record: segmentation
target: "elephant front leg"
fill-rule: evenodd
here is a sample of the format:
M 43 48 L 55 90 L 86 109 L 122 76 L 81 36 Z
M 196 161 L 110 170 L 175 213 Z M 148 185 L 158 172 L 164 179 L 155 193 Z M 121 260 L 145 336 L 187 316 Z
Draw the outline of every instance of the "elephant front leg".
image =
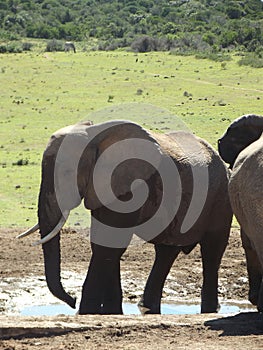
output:
M 178 255 L 180 251 L 180 247 L 178 247 L 159 244 L 155 246 L 155 260 L 150 274 L 147 281 L 142 299 L 139 303 L 139 306 L 144 314 L 160 314 L 160 310 L 161 300 L 164 283 L 174 261 Z
M 120 263 L 121 262 L 117 261 L 112 268 L 111 276 L 109 279 L 105 284 L 104 288 L 103 289 L 104 292 L 102 297 L 102 301 L 101 314 L 123 314 L 122 305 L 122 292 L 120 274 Z
M 122 293 L 120 279 L 120 258 L 126 249 L 111 248 L 100 246 L 92 243 L 92 256 L 87 276 L 83 286 L 82 295 L 79 311 L 79 314 L 122 314 Z

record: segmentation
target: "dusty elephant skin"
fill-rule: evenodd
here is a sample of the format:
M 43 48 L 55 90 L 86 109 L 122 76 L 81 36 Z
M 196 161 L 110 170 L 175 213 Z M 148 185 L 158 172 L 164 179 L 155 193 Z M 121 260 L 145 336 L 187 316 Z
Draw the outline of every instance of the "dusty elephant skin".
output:
M 155 260 L 144 291 L 140 305 L 150 313 L 160 313 L 160 303 L 164 283 L 172 265 L 181 250 L 187 254 L 199 243 L 201 248 L 203 268 L 203 278 L 201 308 L 201 312 L 216 312 L 218 308 L 218 269 L 228 241 L 232 213 L 227 193 L 228 177 L 227 169 L 218 155 L 206 142 L 188 133 L 180 132 L 164 135 L 151 134 L 135 123 L 124 121 L 115 121 L 96 125 L 84 123 L 62 129 L 52 135 L 42 160 L 42 178 L 39 197 L 38 215 L 44 255 L 46 280 L 50 291 L 58 298 L 75 308 L 75 299 L 66 293 L 60 281 L 60 231 L 71 209 L 79 205 L 82 199 L 92 215 L 91 228 L 91 244 L 92 254 L 87 276 L 83 286 L 79 314 L 122 314 L 122 293 L 120 277 L 120 260 L 128 245 L 133 233 L 154 244 L 155 250 Z M 145 191 L 145 182 L 148 187 L 148 196 L 141 206 L 130 212 L 126 210 L 134 198 Z M 109 184 L 103 179 L 112 174 Z M 160 225 L 160 230 L 154 233 L 146 231 L 156 230 Z M 146 226 L 152 217 L 153 224 Z M 140 180 L 133 188 L 136 178 Z M 108 191 L 111 187 L 115 197 Z M 170 169 L 174 172 L 171 178 Z
M 263 117 L 251 114 L 242 116 L 233 122 L 219 141 L 219 151 L 222 158 L 229 163 L 233 170 L 229 184 L 229 191 L 231 203 L 234 212 L 241 227 L 241 233 L 242 243 L 245 250 L 249 280 L 249 299 L 252 304 L 256 305 L 259 311 L 263 312 L 263 285 L 262 281 L 263 271 L 263 221 L 262 217 L 263 201 L 263 140 L 262 136 L 263 128 Z

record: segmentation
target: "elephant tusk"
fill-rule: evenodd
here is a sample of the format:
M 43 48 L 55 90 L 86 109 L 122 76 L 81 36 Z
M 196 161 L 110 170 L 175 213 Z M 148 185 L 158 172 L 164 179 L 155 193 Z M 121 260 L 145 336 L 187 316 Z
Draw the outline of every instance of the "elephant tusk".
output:
M 68 217 L 70 212 L 68 211 L 66 211 L 62 213 L 62 216 L 60 220 L 53 230 L 48 234 L 40 240 L 33 243 L 32 245 L 35 246 L 42 244 L 43 244 L 49 241 L 54 237 L 57 235 L 64 225 Z
M 20 238 L 19 239 L 27 236 L 33 233 L 39 229 L 39 224 L 37 224 L 35 225 L 29 229 L 22 233 L 17 236 L 16 238 Z

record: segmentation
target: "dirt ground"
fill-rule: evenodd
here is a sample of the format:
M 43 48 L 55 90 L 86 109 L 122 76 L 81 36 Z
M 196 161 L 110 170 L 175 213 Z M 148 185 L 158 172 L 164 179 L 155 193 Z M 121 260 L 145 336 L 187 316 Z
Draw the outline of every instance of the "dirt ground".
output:
M 83 316 L 21 316 L 16 300 L 25 305 L 40 303 L 42 299 L 49 298 L 50 294 L 46 288 L 43 276 L 43 261 L 41 247 L 32 247 L 30 243 L 38 237 L 31 236 L 22 240 L 15 239 L 20 230 L 0 230 L 0 349 L 10 350 L 83 349 L 194 349 L 263 349 L 263 315 L 257 313 L 255 309 L 233 314 L 155 315 L 132 315 L 110 316 L 91 315 Z M 163 294 L 163 302 L 200 302 L 200 290 L 202 279 L 202 269 L 199 248 L 197 247 L 188 255 L 179 255 L 168 277 Z M 244 254 L 242 249 L 238 230 L 234 228 L 220 268 L 219 294 L 221 304 L 247 302 L 248 284 Z M 153 261 L 153 246 L 136 240 L 129 246 L 121 262 L 124 302 L 138 302 Z M 81 283 L 73 278 L 80 275 L 84 280 L 90 256 L 89 240 L 86 231 L 76 231 L 64 230 L 62 237 L 62 270 L 65 274 L 66 290 L 72 294 L 81 292 Z M 40 283 L 43 296 L 39 296 L 34 286 L 36 279 Z

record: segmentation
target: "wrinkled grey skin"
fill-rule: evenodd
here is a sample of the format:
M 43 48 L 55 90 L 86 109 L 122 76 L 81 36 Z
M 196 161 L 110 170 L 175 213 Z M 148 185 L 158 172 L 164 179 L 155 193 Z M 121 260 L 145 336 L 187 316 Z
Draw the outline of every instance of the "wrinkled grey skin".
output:
M 140 305 L 145 308 L 147 313 L 160 313 L 160 304 L 164 282 L 176 257 L 181 251 L 187 254 L 199 243 L 201 248 L 203 273 L 201 312 L 216 312 L 219 306 L 218 301 L 218 271 L 228 240 L 232 216 L 232 212 L 227 193 L 228 179 L 228 171 L 218 154 L 204 141 L 190 134 L 177 132 L 169 135 L 151 134 L 135 123 L 122 121 L 121 125 L 115 122 L 110 122 L 91 126 L 87 123 L 79 124 L 78 129 L 83 137 L 89 139 L 89 135 L 94 133 L 98 135 L 88 144 L 79 162 L 77 171 L 78 185 L 80 200 L 72 197 L 72 203 L 67 202 L 67 209 L 70 210 L 77 206 L 82 198 L 87 209 L 91 210 L 91 236 L 96 237 L 99 221 L 111 226 L 121 228 L 133 227 L 146 221 L 153 215 L 162 198 L 159 174 L 150 165 L 144 164 L 135 159 L 123 163 L 113 175 L 111 184 L 117 198 L 125 201 L 130 198 L 130 183 L 137 178 L 145 179 L 149 188 L 149 198 L 141 208 L 131 213 L 121 214 L 110 210 L 101 204 L 95 193 L 92 180 L 92 174 L 98 157 L 114 142 L 131 138 L 136 138 L 150 141 L 163 157 L 171 157 L 180 174 L 182 183 L 182 197 L 181 204 L 172 222 L 159 234 L 149 240 L 155 246 L 156 258 L 151 272 L 148 279 Z M 92 252 L 87 277 L 84 283 L 79 311 L 80 314 L 122 314 L 122 293 L 120 277 L 120 259 L 127 247 L 110 247 L 97 244 L 92 240 L 91 244 Z M 45 237 L 55 226 L 61 218 L 61 210 L 58 204 L 54 186 L 54 168 L 60 147 L 65 138 L 70 134 L 73 138 L 77 137 L 70 128 L 64 128 L 55 133 L 51 138 L 43 157 L 42 164 L 42 178 L 39 196 L 38 213 L 41 237 Z M 61 283 L 60 270 L 60 235 L 43 245 L 46 281 L 51 292 L 58 298 L 75 308 L 76 300 L 66 293 Z M 207 196 L 199 217 L 187 233 L 181 234 L 180 227 L 185 217 L 192 198 L 193 188 L 192 167 L 205 168 L 209 175 Z M 191 145 L 191 141 L 199 145 L 200 150 L 194 148 L 189 150 L 187 155 L 182 149 L 181 144 Z M 108 126 L 104 132 L 98 132 L 104 125 Z M 70 190 L 71 184 L 66 187 Z
M 263 176 L 263 140 L 262 136 L 263 128 L 263 117 L 256 115 L 246 115 L 239 118 L 232 123 L 219 141 L 219 152 L 222 158 L 230 165 L 233 170 L 229 182 L 229 191 L 230 199 L 233 211 L 241 227 L 241 234 L 242 244 L 245 251 L 249 281 L 249 299 L 252 304 L 257 305 L 258 311 L 263 312 L 263 285 L 262 281 L 263 273 Z

